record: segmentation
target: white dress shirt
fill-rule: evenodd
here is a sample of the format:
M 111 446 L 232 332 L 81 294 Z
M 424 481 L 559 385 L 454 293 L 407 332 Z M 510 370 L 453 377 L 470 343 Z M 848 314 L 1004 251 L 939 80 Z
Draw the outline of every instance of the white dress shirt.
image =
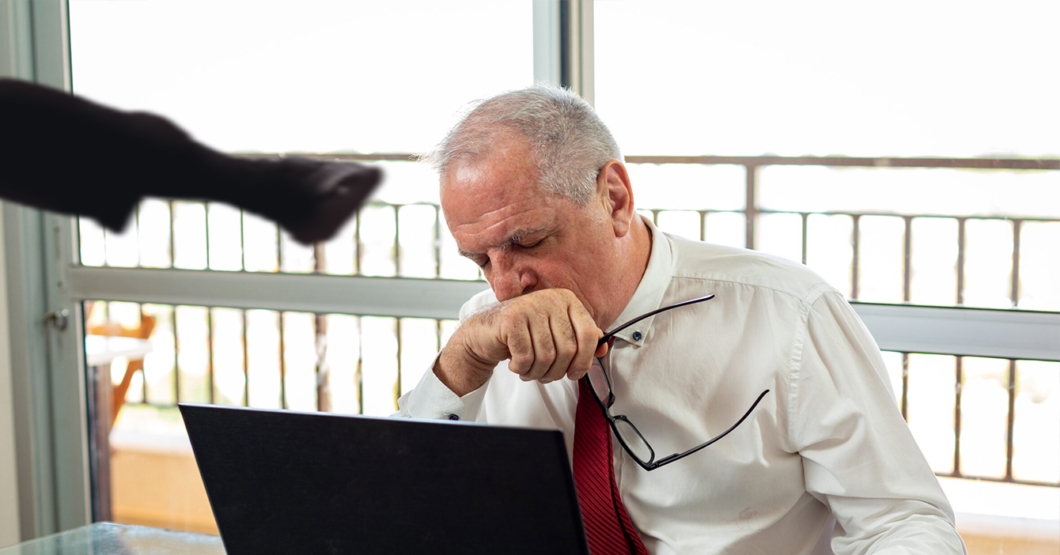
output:
M 639 467 L 615 440 L 614 463 L 620 495 L 651 554 L 792 554 L 829 553 L 846 554 L 964 553 L 948 501 L 900 415 L 878 347 L 843 296 L 803 266 L 752 251 L 700 243 L 664 234 L 652 226 L 652 249 L 645 275 L 616 325 L 654 309 L 713 293 L 713 300 L 663 312 L 621 331 L 607 357 L 615 398 L 612 414 L 624 414 L 639 428 L 659 458 L 690 449 L 732 426 L 765 388 L 771 390 L 749 418 L 725 438 L 691 456 L 649 472 Z M 419 418 L 457 418 L 499 424 L 563 429 L 570 454 L 573 445 L 577 384 L 566 379 L 551 383 L 523 382 L 501 362 L 485 386 L 458 398 L 429 370 L 417 387 L 399 400 L 400 415 Z M 489 290 L 471 299 L 461 310 L 461 319 L 497 300 Z

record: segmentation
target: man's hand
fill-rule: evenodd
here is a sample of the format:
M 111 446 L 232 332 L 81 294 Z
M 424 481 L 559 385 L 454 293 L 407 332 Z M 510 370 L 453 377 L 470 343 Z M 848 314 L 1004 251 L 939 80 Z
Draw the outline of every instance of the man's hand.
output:
M 572 379 L 579 379 L 590 369 L 594 356 L 603 356 L 608 348 L 606 344 L 597 347 L 597 341 L 604 335 L 586 309 L 571 291 L 563 289 L 546 289 L 513 298 L 476 313 L 467 318 L 452 336 L 436 362 L 434 372 L 443 383 L 457 395 L 462 396 L 481 387 L 488 379 L 499 362 L 510 359 L 509 369 L 526 381 L 552 382 L 566 376 Z

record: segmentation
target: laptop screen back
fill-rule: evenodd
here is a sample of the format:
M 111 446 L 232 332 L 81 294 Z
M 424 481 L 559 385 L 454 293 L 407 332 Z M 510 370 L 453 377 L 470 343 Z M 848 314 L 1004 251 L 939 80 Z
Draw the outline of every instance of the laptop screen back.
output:
M 227 554 L 231 555 L 271 553 L 506 554 L 588 554 L 573 482 L 561 432 L 453 422 L 421 421 L 182 404 L 180 408 Z

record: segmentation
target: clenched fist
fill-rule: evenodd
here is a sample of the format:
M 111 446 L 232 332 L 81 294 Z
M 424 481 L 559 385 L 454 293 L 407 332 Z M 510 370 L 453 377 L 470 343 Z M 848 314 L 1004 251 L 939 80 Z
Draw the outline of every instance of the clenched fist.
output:
M 609 347 L 596 344 L 603 335 L 586 309 L 571 291 L 563 289 L 547 289 L 530 293 L 504 301 L 473 314 L 464 321 L 445 346 L 434 367 L 435 374 L 452 392 L 462 396 L 481 387 L 490 377 L 496 365 L 504 360 L 509 360 L 509 369 L 526 381 L 552 382 L 562 378 L 579 379 L 588 371 L 595 356 L 603 356 Z

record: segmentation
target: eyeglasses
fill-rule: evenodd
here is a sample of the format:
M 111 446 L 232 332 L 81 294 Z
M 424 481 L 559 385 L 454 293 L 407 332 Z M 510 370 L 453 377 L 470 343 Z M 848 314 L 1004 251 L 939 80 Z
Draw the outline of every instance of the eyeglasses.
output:
M 711 445 L 727 435 L 746 420 L 769 391 L 768 389 L 762 392 L 742 417 L 729 428 L 717 436 L 684 452 L 672 454 L 657 460 L 654 449 L 635 425 L 624 415 L 613 415 L 611 411 L 615 398 L 610 380 L 602 366 L 602 360 L 597 358 L 589 372 L 583 379 L 587 380 L 594 397 L 603 411 L 604 415 L 623 448 L 634 460 L 637 464 L 646 470 L 650 471 L 688 456 Z M 650 316 L 676 308 L 711 300 L 716 295 L 712 294 L 706 296 L 688 300 L 643 314 L 621 325 L 604 335 L 598 342 L 598 346 L 611 340 L 616 333 Z

